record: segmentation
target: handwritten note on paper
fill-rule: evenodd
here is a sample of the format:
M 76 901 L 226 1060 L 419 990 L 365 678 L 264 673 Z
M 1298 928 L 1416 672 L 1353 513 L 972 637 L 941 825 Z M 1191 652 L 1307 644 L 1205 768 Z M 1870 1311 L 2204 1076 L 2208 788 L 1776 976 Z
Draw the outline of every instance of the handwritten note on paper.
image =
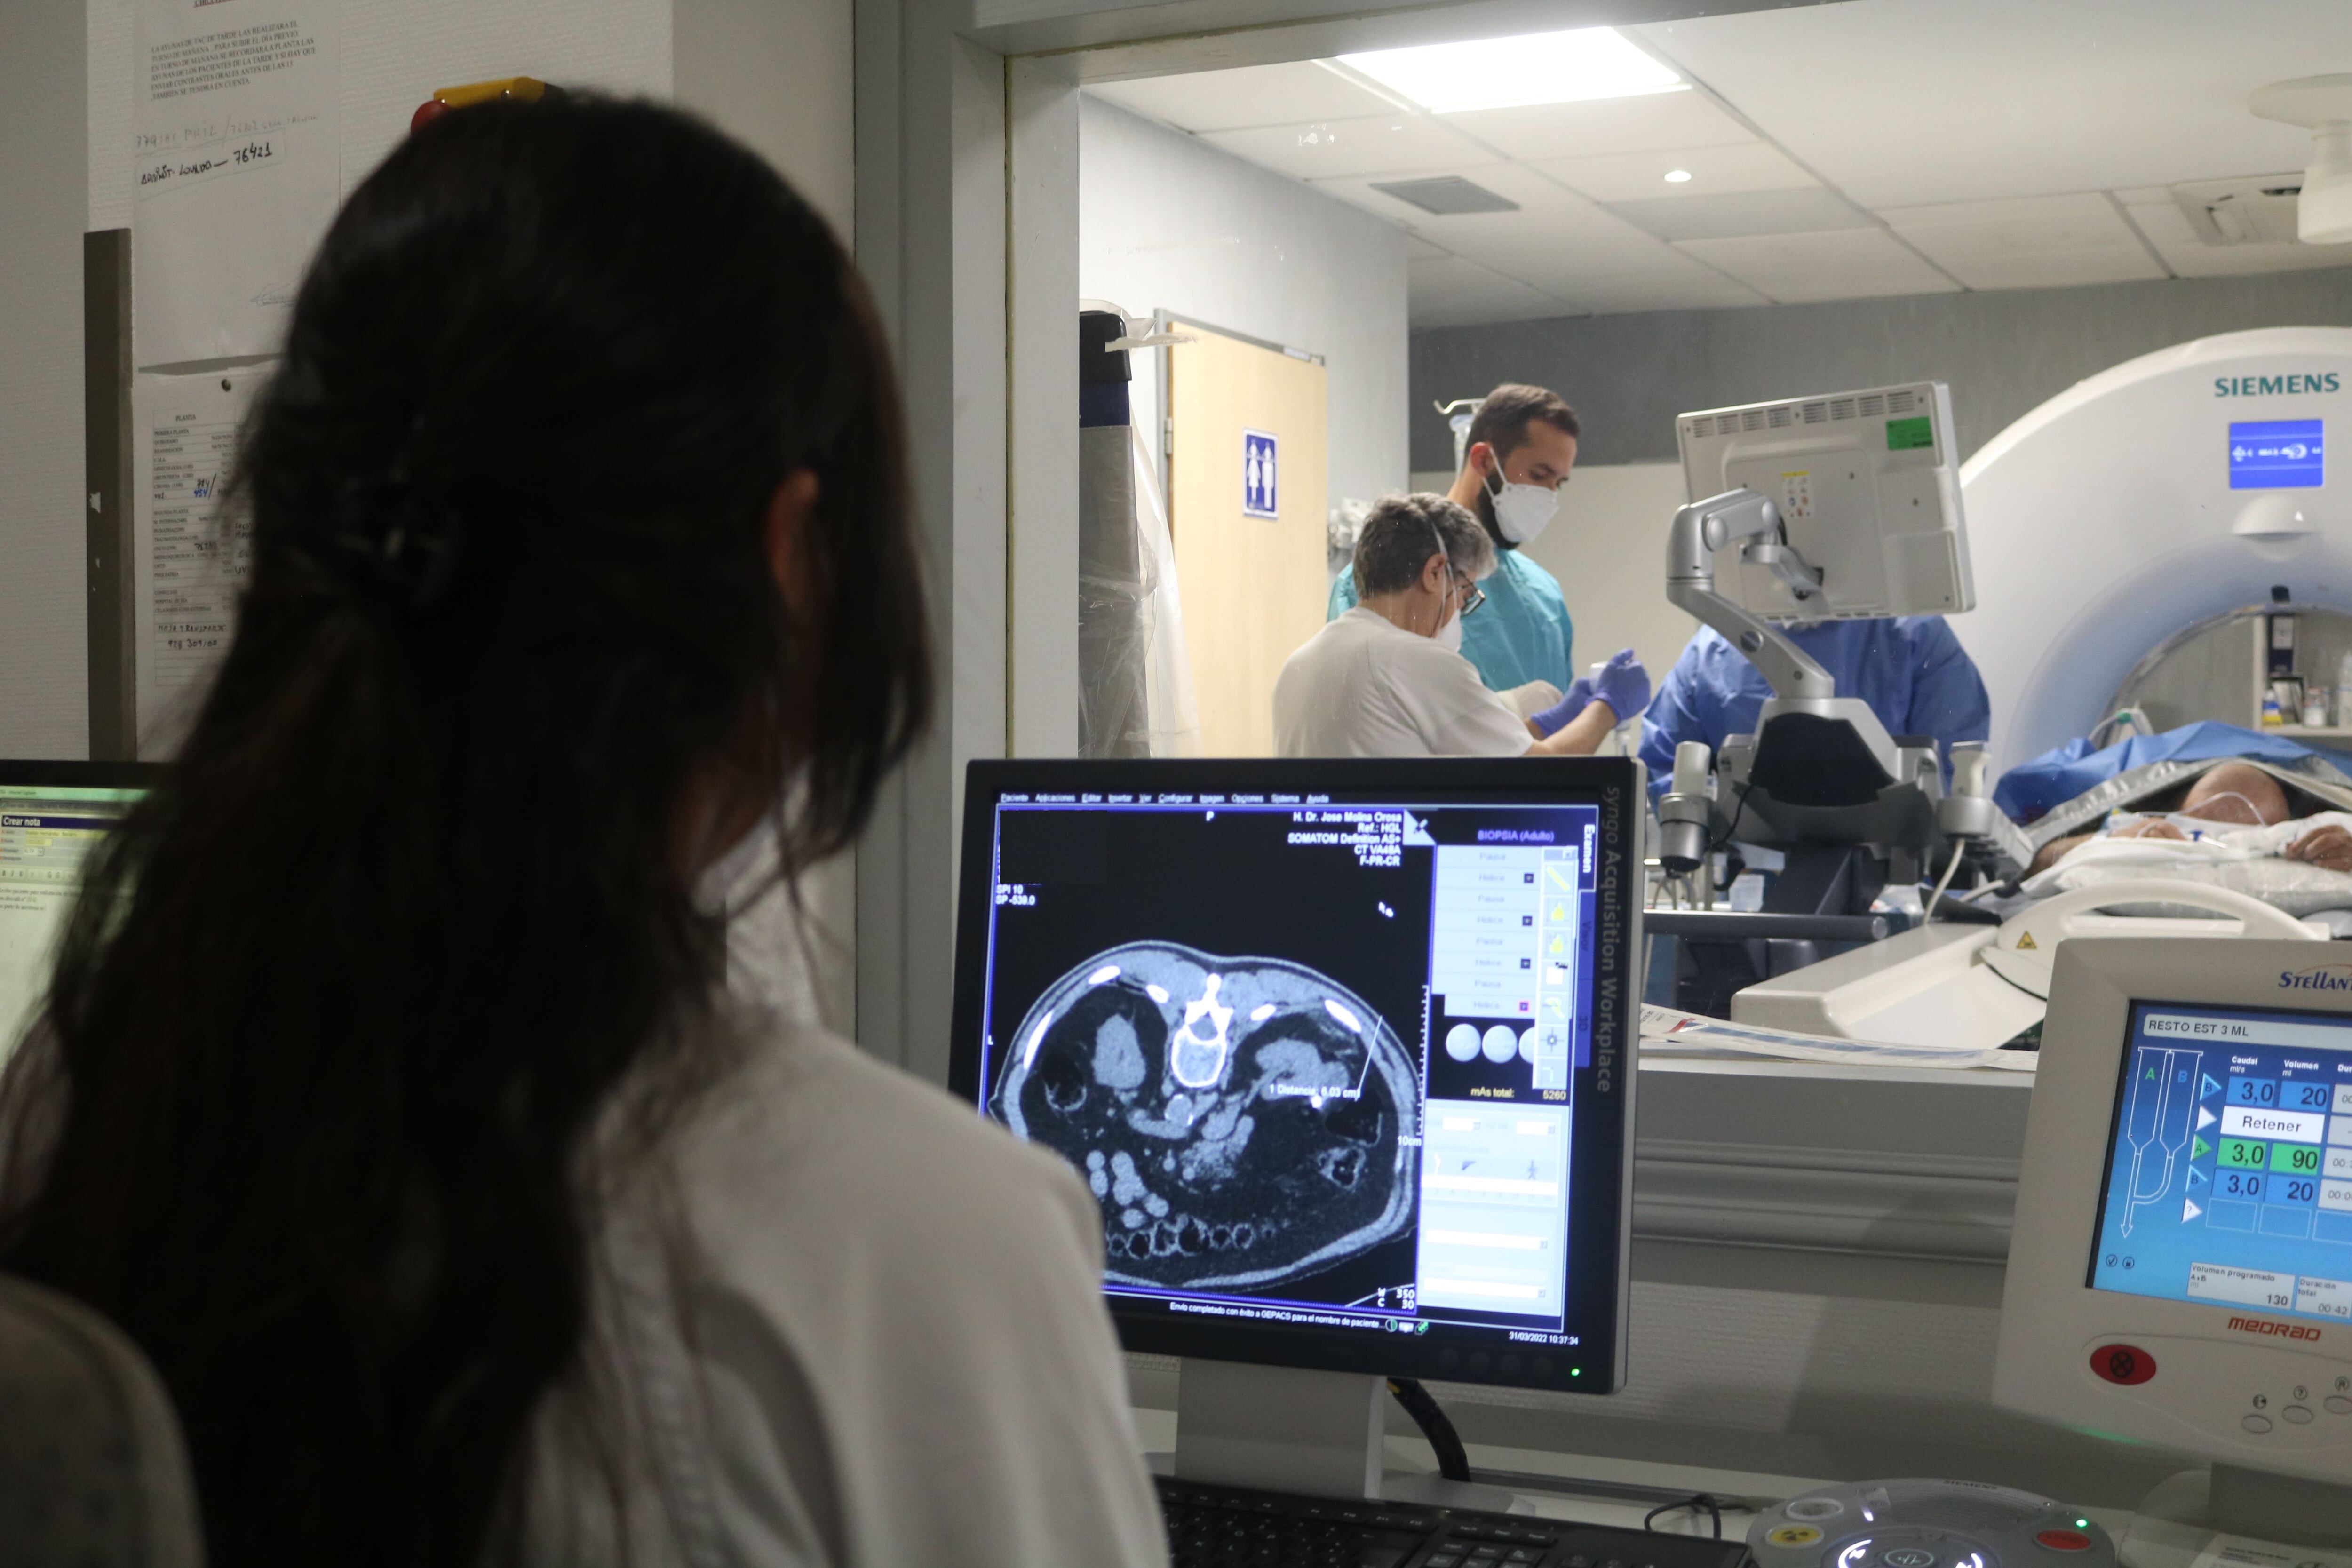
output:
M 339 195 L 336 0 L 138 0 L 135 34 L 132 241 L 135 363 L 154 365 L 270 353 L 278 348 L 302 267 L 333 215 Z
M 141 375 L 133 387 L 135 429 L 140 430 L 133 589 L 138 744 L 142 759 L 166 755 L 175 746 L 234 631 L 236 600 L 249 566 L 249 535 L 240 516 L 222 514 L 218 499 L 234 460 L 238 427 L 261 373 L 243 370 L 227 375 Z

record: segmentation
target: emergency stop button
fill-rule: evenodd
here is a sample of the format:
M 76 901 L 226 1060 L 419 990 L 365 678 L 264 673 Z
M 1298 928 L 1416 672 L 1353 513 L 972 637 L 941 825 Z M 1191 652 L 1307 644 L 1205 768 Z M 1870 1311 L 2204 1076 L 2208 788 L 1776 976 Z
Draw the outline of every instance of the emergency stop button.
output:
M 2042 1531 L 2035 1538 L 2038 1544 L 2053 1551 L 2070 1552 L 2088 1551 L 2094 1545 L 2091 1537 L 2082 1531 L 2067 1529 L 2053 1529 Z
M 2102 1379 L 2116 1384 L 2133 1385 L 2147 1383 L 2156 1375 L 2157 1364 L 2153 1357 L 2139 1348 L 2126 1344 L 2106 1344 L 2095 1349 L 2090 1357 L 2091 1369 Z

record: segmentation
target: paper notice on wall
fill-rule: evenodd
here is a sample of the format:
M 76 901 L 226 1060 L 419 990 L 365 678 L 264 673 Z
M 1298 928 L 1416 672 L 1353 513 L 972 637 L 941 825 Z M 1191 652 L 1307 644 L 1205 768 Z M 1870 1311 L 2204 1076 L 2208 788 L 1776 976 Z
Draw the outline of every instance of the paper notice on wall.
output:
M 137 434 L 133 563 L 134 656 L 138 749 L 142 760 L 168 755 L 192 719 L 234 629 L 236 603 L 249 563 L 249 531 L 240 514 L 223 514 L 219 497 L 234 459 L 239 424 L 265 373 L 258 367 L 224 374 L 138 376 L 133 384 L 133 426 Z
M 302 268 L 333 216 L 339 196 L 338 52 L 336 0 L 138 0 L 134 33 L 132 227 L 135 363 L 152 365 L 274 353 L 280 344 Z

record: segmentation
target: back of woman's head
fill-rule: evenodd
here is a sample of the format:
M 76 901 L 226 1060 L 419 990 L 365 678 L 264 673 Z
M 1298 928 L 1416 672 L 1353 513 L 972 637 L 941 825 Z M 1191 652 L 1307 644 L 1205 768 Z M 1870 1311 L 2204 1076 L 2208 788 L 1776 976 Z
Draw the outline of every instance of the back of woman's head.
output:
M 790 864 L 846 844 L 924 713 L 929 689 L 894 392 L 866 297 L 824 224 L 754 156 L 686 118 L 649 106 L 577 100 L 461 110 L 425 127 L 353 193 L 304 279 L 280 367 L 249 424 L 234 493 L 252 521 L 251 574 L 235 640 L 167 778 L 98 858 L 59 960 L 47 1014 L 6 1082 L 15 1167 L 0 1262 L 62 1285 L 115 1316 L 159 1363 L 186 1424 L 216 1562 L 460 1563 L 493 1549 L 527 1416 L 582 1347 L 584 1275 L 578 1156 L 620 1080 L 691 1080 L 696 1023 L 719 974 L 722 935 L 694 899 L 695 872 L 727 838 L 773 808 Z M 815 497 L 796 528 L 771 501 L 805 473 Z

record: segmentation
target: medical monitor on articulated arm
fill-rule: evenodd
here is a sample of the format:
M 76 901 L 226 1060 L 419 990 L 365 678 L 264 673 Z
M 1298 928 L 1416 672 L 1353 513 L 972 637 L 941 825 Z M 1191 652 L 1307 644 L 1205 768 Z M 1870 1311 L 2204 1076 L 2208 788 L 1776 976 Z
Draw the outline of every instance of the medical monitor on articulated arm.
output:
M 1094 1192 L 1102 1219 L 1108 1304 L 1129 1349 L 1183 1356 L 1176 1472 L 1188 1479 L 1361 1498 L 1379 1494 L 1382 1378 L 1423 1376 L 1562 1391 L 1612 1392 L 1624 1379 L 1634 1044 L 1639 991 L 1642 768 L 1630 759 L 973 763 L 966 790 L 950 1087 L 979 1111 L 1068 1163 Z
M 1780 882 L 1789 912 L 1832 913 L 1864 908 L 1888 878 L 1916 878 L 1949 836 L 1993 831 L 1992 813 L 1945 806 L 1942 770 L 1933 738 L 1893 736 L 1864 700 L 1836 694 L 1832 678 L 1780 631 L 1780 624 L 1961 612 L 1974 605 L 1953 447 L 1949 393 L 1942 384 L 1925 383 L 1682 415 L 1676 425 L 1690 502 L 1675 516 L 1667 552 L 1668 596 L 1745 652 L 1774 687 L 1753 736 L 1729 738 L 1713 762 L 1717 782 L 1710 811 L 1690 785 L 1705 777 L 1696 755 L 1662 806 L 1666 858 L 1679 865 L 1727 838 L 1794 851 L 1801 859 Z
M 1995 1371 L 1995 1403 L 2090 1432 L 2166 1447 L 2211 1459 L 2212 1474 L 2168 1484 L 2148 1500 L 2125 1556 L 2146 1568 L 2189 1563 L 2212 1529 L 2301 1544 L 2352 1544 L 2352 964 L 2303 942 L 2072 940 L 2058 950 L 2021 1167 Z

